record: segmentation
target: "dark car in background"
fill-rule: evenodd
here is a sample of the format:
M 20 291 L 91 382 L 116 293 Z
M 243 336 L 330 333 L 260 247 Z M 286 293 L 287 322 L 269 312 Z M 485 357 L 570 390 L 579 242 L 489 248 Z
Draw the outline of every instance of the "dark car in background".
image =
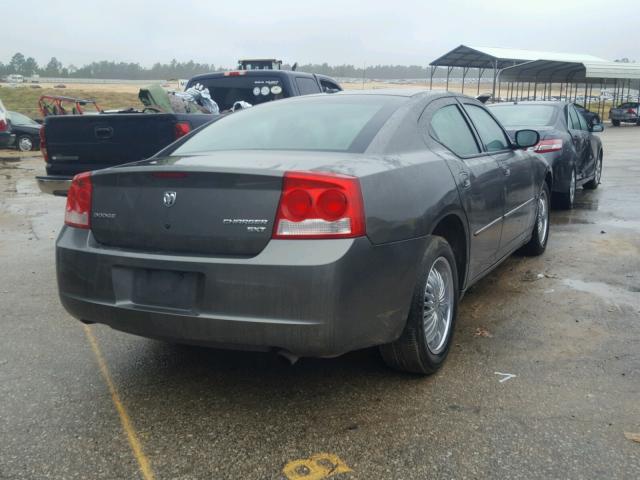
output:
M 619 105 L 618 107 L 610 109 L 609 116 L 613 126 L 619 127 L 621 123 L 632 123 L 640 126 L 640 104 L 637 102 L 627 102 Z
M 39 149 L 40 139 L 39 131 L 43 126 L 27 116 L 17 112 L 10 111 L 8 113 L 8 117 L 11 123 L 12 133 L 16 136 L 12 145 L 20 151 L 29 151 Z
M 603 149 L 601 139 L 593 133 L 604 131 L 601 123 L 589 126 L 587 121 L 578 111 L 572 103 L 548 101 L 528 101 L 524 102 L 495 103 L 489 106 L 491 111 L 507 129 L 512 134 L 519 129 L 526 128 L 534 129 L 540 133 L 540 141 L 533 149 L 547 160 L 553 169 L 554 181 L 552 190 L 554 206 L 566 209 L 573 208 L 577 186 L 582 186 L 587 189 L 596 189 L 600 183 L 603 163 Z
M 545 250 L 548 237 L 549 192 L 553 176 L 546 161 L 526 149 L 538 143 L 539 135 L 530 129 L 514 133 L 515 143 L 480 101 L 447 93 L 381 90 L 300 97 L 265 104 L 220 118 L 147 160 L 76 176 L 69 191 L 64 225 L 56 244 L 57 277 L 61 301 L 70 314 L 85 322 L 97 322 L 138 335 L 193 344 L 278 352 L 291 359 L 300 356 L 331 357 L 356 349 L 379 345 L 384 359 L 392 367 L 425 375 L 440 368 L 450 347 L 460 295 L 518 249 L 536 256 Z

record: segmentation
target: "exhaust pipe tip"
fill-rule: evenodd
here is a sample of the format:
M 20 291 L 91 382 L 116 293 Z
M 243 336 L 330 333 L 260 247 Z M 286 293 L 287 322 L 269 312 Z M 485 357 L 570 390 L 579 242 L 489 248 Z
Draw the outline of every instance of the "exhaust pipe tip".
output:
M 284 350 L 277 350 L 277 355 L 284 359 L 292 366 L 298 361 L 300 357 L 288 351 Z

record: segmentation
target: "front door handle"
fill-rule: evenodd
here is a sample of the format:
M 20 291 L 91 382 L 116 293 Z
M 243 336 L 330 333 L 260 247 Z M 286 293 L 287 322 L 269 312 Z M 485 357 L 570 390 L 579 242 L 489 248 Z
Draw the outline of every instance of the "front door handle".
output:
M 112 138 L 113 134 L 113 128 L 111 127 L 95 127 L 94 131 L 96 138 L 101 139 L 108 139 Z
M 505 176 L 510 176 L 511 172 L 511 171 L 510 167 L 503 165 L 501 167 Z

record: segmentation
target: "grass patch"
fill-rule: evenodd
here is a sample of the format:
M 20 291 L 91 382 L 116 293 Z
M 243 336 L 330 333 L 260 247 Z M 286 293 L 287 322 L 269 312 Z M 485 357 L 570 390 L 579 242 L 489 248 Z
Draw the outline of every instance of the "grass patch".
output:
M 13 88 L 3 87 L 0 90 L 0 99 L 8 110 L 15 111 L 26 115 L 32 118 L 37 118 L 42 117 L 38 108 L 38 101 L 41 95 L 54 95 L 96 100 L 101 109 L 110 109 L 128 107 L 142 107 L 136 93 L 99 90 L 94 91 L 83 89 L 60 89 L 50 88 L 34 89 L 22 87 Z M 93 108 L 88 108 L 89 112 Z

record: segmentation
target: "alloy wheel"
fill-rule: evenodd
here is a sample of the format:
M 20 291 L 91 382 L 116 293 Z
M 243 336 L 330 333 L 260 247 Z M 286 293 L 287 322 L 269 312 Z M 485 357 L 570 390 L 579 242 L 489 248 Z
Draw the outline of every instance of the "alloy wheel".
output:
M 452 269 L 446 258 L 441 256 L 436 259 L 431 268 L 428 275 L 424 295 L 423 326 L 426 344 L 432 354 L 438 354 L 445 348 L 451 327 L 453 316 L 454 290 Z

